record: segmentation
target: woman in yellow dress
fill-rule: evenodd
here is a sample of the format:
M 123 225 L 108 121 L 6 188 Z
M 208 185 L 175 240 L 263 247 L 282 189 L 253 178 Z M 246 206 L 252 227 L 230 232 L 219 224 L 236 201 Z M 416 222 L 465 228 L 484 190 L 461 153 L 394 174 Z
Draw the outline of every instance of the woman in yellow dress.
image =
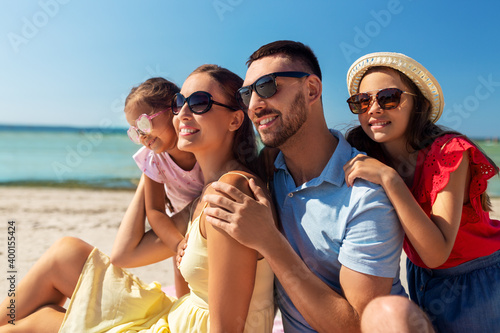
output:
M 16 326 L 7 324 L 5 312 L 10 300 L 6 298 L 1 306 L 0 333 L 4 330 L 49 332 L 271 332 L 274 318 L 273 287 L 273 274 L 268 264 L 259 253 L 242 245 L 223 232 L 206 223 L 204 214 L 205 202 L 199 198 L 172 218 L 181 233 L 188 233 L 187 245 L 180 268 L 190 288 L 190 293 L 178 299 L 166 296 L 157 282 L 146 284 L 126 271 L 113 265 L 108 257 L 90 245 L 76 238 L 64 238 L 52 246 L 39 260 L 19 284 L 16 291 Z M 270 197 L 265 185 L 253 172 L 252 165 L 256 164 L 256 145 L 252 125 L 247 115 L 238 106 L 235 96 L 236 90 L 241 87 L 243 80 L 228 70 L 215 65 L 203 65 L 190 74 L 179 93 L 172 100 L 173 123 L 179 136 L 178 147 L 194 154 L 201 168 L 206 185 L 201 196 L 214 192 L 208 184 L 218 180 L 236 186 L 251 197 L 249 182 L 254 182 Z M 158 228 L 146 233 L 134 249 L 134 256 L 145 263 L 165 259 L 175 254 L 163 244 L 170 234 Z M 69 296 L 71 301 L 66 311 L 62 306 Z M 128 236 L 135 237 L 132 228 Z

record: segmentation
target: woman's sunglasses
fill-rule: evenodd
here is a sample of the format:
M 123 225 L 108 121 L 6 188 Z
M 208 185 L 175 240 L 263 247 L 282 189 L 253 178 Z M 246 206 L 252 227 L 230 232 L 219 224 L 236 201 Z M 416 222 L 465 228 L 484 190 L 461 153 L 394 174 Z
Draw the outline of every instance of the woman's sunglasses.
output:
M 152 119 L 163 113 L 168 110 L 163 110 L 149 116 L 145 114 L 140 115 L 135 122 L 137 127 L 132 126 L 128 129 L 127 133 L 129 137 L 133 142 L 137 144 L 141 144 L 140 140 L 140 136 L 150 134 L 153 129 Z
M 244 86 L 237 91 L 236 96 L 239 105 L 243 110 L 247 110 L 249 106 L 252 94 L 252 91 L 255 91 L 260 97 L 265 99 L 273 96 L 277 92 L 276 77 L 285 77 L 300 78 L 311 75 L 309 73 L 292 71 L 287 72 L 277 72 L 265 75 L 259 78 L 252 84 L 248 86 Z
M 366 92 L 353 95 L 347 99 L 351 112 L 355 114 L 362 114 L 366 112 L 371 106 L 375 97 L 380 108 L 384 110 L 390 110 L 396 108 L 400 103 L 401 96 L 403 93 L 408 94 L 414 96 L 418 95 L 409 92 L 403 91 L 397 88 L 384 88 L 386 89 L 375 90 L 373 91 L 378 91 L 376 95 L 371 95 Z
M 172 100 L 171 108 L 174 115 L 178 114 L 185 103 L 187 103 L 189 108 L 193 113 L 198 114 L 202 114 L 210 110 L 213 104 L 225 107 L 233 111 L 239 110 L 238 109 L 215 101 L 210 93 L 202 91 L 193 92 L 189 97 L 185 98 L 182 94 L 178 93 L 175 94 Z

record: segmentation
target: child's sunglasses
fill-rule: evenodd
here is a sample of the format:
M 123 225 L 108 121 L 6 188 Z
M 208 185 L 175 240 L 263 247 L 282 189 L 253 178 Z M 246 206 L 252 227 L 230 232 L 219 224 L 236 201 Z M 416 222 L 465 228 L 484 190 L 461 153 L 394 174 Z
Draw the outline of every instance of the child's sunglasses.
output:
M 378 104 L 382 110 L 390 110 L 396 108 L 400 103 L 401 95 L 404 93 L 414 96 L 418 95 L 409 92 L 403 91 L 397 88 L 384 88 L 386 89 L 375 90 L 373 91 L 378 91 L 376 95 L 371 95 L 366 92 L 356 94 L 347 99 L 351 112 L 355 114 L 362 114 L 369 110 L 372 104 L 374 99 L 376 99 Z
M 247 110 L 249 106 L 252 94 L 252 91 L 254 91 L 262 98 L 266 99 L 271 97 L 277 92 L 276 77 L 285 77 L 300 78 L 311 75 L 309 73 L 293 71 L 287 72 L 277 72 L 268 74 L 263 76 L 259 78 L 252 84 L 248 86 L 244 86 L 237 91 L 236 96 L 239 105 L 243 110 Z
M 153 128 L 152 119 L 163 113 L 169 109 L 163 110 L 156 113 L 150 116 L 145 114 L 140 115 L 135 122 L 137 127 L 132 126 L 128 129 L 127 133 L 129 137 L 133 142 L 137 144 L 141 144 L 140 140 L 140 136 L 150 134 Z
M 172 100 L 171 108 L 174 115 L 178 114 L 185 103 L 187 103 L 189 108 L 193 113 L 197 114 L 201 114 L 205 113 L 210 110 L 213 104 L 225 107 L 233 111 L 239 110 L 238 109 L 215 101 L 210 93 L 202 91 L 193 92 L 189 97 L 185 98 L 182 94 L 178 93 L 175 94 Z

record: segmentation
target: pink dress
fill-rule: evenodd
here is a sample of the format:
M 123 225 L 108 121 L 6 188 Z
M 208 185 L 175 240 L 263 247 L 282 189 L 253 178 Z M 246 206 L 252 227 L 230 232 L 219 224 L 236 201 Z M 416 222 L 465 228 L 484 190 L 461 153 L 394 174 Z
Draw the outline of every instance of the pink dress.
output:
M 192 170 L 186 171 L 179 167 L 172 159 L 168 153 L 163 153 L 157 154 L 145 147 L 141 147 L 133 156 L 133 157 L 141 171 L 153 181 L 164 184 L 166 194 L 171 202 L 173 207 L 173 211 L 167 211 L 167 214 L 170 215 L 183 209 L 187 204 L 200 195 L 204 183 L 202 172 L 197 162 Z

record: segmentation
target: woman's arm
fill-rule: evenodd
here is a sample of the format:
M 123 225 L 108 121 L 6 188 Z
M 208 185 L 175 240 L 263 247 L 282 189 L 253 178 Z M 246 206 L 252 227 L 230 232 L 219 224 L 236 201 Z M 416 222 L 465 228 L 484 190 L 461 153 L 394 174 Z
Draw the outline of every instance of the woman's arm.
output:
M 203 213 L 202 220 L 205 227 L 208 246 L 209 276 L 209 292 L 210 328 L 211 332 L 242 332 L 244 328 L 255 281 L 256 268 L 258 256 L 256 251 L 242 245 L 223 231 L 214 227 L 210 223 L 205 223 Z M 251 197 L 251 192 L 246 179 L 240 175 L 226 174 L 220 181 L 231 184 Z M 208 188 L 206 193 L 215 193 L 214 189 Z
M 154 181 L 145 175 L 145 201 L 146 213 L 149 223 L 156 234 L 171 251 L 175 253 L 180 242 L 184 237 L 187 227 L 187 219 L 182 223 L 177 226 L 175 221 L 165 213 L 165 192 L 164 185 Z
M 143 175 L 140 181 L 134 196 L 129 206 L 121 223 L 112 249 L 111 258 L 111 262 L 115 265 L 121 267 L 137 267 L 159 262 L 174 255 L 177 251 L 171 251 L 162 241 L 153 230 L 145 231 L 145 220 L 146 216 L 145 207 L 145 176 Z M 180 225 L 186 222 L 189 216 L 189 212 L 184 210 L 173 216 L 173 221 Z
M 417 202 L 399 174 L 393 169 L 377 160 L 363 155 L 358 155 L 344 166 L 347 184 L 352 185 L 356 178 L 360 178 L 382 185 L 397 213 L 404 230 L 411 243 L 425 264 L 431 268 L 439 267 L 447 260 L 453 247 L 460 223 L 466 187 L 468 183 L 468 175 L 469 159 L 468 154 L 464 151 L 459 167 L 450 174 L 449 182 L 443 190 L 439 192 L 433 205 L 431 218 L 428 217 Z

